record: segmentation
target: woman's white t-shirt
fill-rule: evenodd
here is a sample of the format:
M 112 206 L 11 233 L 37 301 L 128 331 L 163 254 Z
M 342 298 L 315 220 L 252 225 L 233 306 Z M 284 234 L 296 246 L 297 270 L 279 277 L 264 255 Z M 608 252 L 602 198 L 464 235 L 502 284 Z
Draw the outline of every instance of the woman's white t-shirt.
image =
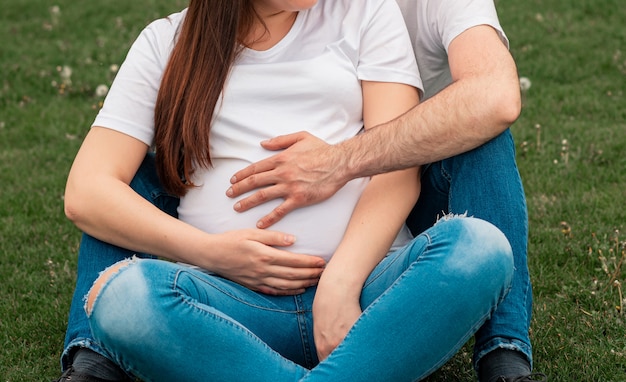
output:
M 210 233 L 255 227 L 257 221 L 278 205 L 282 200 L 273 201 L 242 213 L 235 212 L 233 208 L 235 201 L 225 196 L 231 176 L 237 171 L 274 153 L 260 147 L 261 140 L 280 135 L 305 130 L 331 144 L 337 143 L 354 136 L 363 128 L 361 81 L 398 82 L 422 88 L 407 30 L 397 4 L 392 0 L 320 0 L 313 8 L 299 13 L 290 31 L 278 44 L 265 51 L 244 50 L 235 63 L 217 107 L 215 120 L 211 128 L 210 149 L 213 168 L 196 168 L 192 181 L 199 187 L 192 188 L 181 200 L 178 212 L 181 220 Z M 132 47 L 93 125 L 114 129 L 152 145 L 154 134 L 154 106 L 162 74 L 169 58 L 177 30 L 185 15 L 185 10 L 167 18 L 155 21 L 144 30 Z M 353 210 L 369 179 L 361 178 L 350 182 L 329 199 L 321 203 L 293 211 L 270 229 L 296 235 L 297 241 L 289 251 L 330 258 L 342 238 Z M 408 231 L 404 229 L 395 244 L 402 245 L 411 239 Z

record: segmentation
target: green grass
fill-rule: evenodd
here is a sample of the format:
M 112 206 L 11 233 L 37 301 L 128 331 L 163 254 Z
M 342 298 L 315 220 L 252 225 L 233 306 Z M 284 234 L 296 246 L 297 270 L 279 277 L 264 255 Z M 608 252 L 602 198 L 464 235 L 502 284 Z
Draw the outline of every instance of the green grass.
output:
M 518 162 L 527 193 L 530 218 L 529 262 L 536 297 L 532 329 L 536 368 L 550 375 L 552 381 L 626 381 L 626 316 L 623 296 L 626 265 L 622 266 L 626 240 L 626 27 L 626 9 L 620 0 L 533 0 L 518 2 L 498 1 L 501 21 L 510 38 L 520 75 L 530 78 L 533 86 L 525 93 L 523 114 L 512 129 L 518 146 Z M 0 229 L 0 381 L 47 381 L 57 376 L 68 309 L 75 279 L 76 255 L 80 234 L 63 216 L 62 199 L 65 179 L 72 160 L 102 100 L 94 95 L 97 85 L 111 83 L 110 65 L 121 63 L 130 44 L 147 22 L 181 8 L 185 2 L 157 0 L 117 1 L 79 4 L 68 0 L 56 1 L 61 13 L 55 15 L 49 2 L 38 0 L 5 0 L 0 17 Z M 470 344 L 428 381 L 470 381 L 474 378 L 470 366 Z M 58 69 L 66 65 L 72 68 L 71 84 L 64 84 Z

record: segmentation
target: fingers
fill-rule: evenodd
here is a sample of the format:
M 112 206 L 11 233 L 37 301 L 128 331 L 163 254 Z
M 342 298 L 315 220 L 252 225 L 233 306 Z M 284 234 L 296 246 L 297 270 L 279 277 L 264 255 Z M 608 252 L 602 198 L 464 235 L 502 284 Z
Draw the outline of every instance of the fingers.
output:
M 291 296 L 301 294 L 305 292 L 306 288 L 297 289 L 289 290 L 283 290 L 274 288 L 267 286 L 262 286 L 255 290 L 256 291 L 265 294 L 275 296 Z
M 299 203 L 295 203 L 295 198 L 286 198 L 286 194 L 280 191 L 280 186 L 272 186 L 258 191 L 246 198 L 240 200 L 235 203 L 233 207 L 236 212 L 243 212 L 272 200 L 280 198 L 284 198 L 284 201 L 267 215 L 260 219 L 256 224 L 257 228 L 264 229 L 269 227 L 279 221 L 289 213 L 297 208 Z
M 275 294 L 292 294 L 296 292 L 302 293 L 303 289 L 317 285 L 326 265 L 325 259 L 319 257 L 301 254 L 295 254 L 288 251 L 275 248 L 268 248 L 268 251 L 263 255 L 258 257 L 258 261 L 262 263 L 260 267 L 264 275 L 259 279 L 262 280 L 260 288 L 264 293 Z M 278 240 L 282 237 L 292 238 L 287 235 L 270 231 L 259 230 L 260 236 L 268 236 L 268 238 L 258 239 L 265 244 L 275 240 L 270 237 L 276 236 Z
M 270 185 L 275 183 L 277 179 L 272 179 L 272 172 L 281 162 L 279 155 L 274 155 L 252 164 L 234 174 L 230 181 L 233 186 L 227 191 L 227 196 L 232 197 L 236 197 L 254 189 Z M 266 149 L 275 151 L 285 149 L 305 139 L 314 137 L 305 131 L 291 134 L 280 136 L 261 142 L 262 147 Z
M 276 167 L 276 156 L 272 156 L 252 164 L 234 174 L 230 180 L 231 186 L 226 193 L 227 196 L 233 198 L 257 188 L 271 185 L 273 182 L 271 171 Z
M 254 230 L 251 235 L 251 240 L 254 240 L 265 245 L 274 247 L 275 246 L 286 247 L 291 245 L 295 243 L 296 237 L 290 234 L 274 231 L 260 231 Z
M 286 295 L 301 294 L 308 288 L 317 285 L 319 281 L 319 276 L 320 272 L 309 273 L 309 278 L 290 280 L 278 277 L 265 279 L 263 284 L 258 287 L 258 291 L 266 294 L 275 295 Z
M 213 266 L 215 272 L 253 290 L 272 295 L 291 295 L 304 292 L 305 289 L 317 284 L 326 265 L 325 260 L 320 257 L 294 253 L 276 247 L 290 247 L 297 239 L 292 235 L 281 232 L 258 229 L 245 230 L 231 231 L 224 233 L 226 243 L 231 243 L 235 245 L 226 249 L 228 256 L 219 258 L 223 260 Z
M 261 260 L 269 265 L 293 268 L 318 268 L 323 269 L 326 264 L 325 260 L 321 257 L 309 255 L 293 253 L 286 250 L 264 247 L 266 251 L 262 252 Z M 295 236 L 277 231 L 259 230 L 249 230 L 250 239 L 269 247 L 280 246 L 288 246 L 293 244 L 296 240 Z
M 275 254 L 270 261 L 276 270 L 272 273 L 278 274 L 277 270 L 280 271 L 281 278 L 292 279 L 296 279 L 301 278 L 303 274 L 309 277 L 309 272 L 315 276 L 313 277 L 318 277 L 327 265 L 323 258 L 311 255 L 295 254 L 289 252 L 275 249 L 281 253 Z
M 320 258 L 314 256 L 302 255 L 289 254 L 288 256 L 278 256 L 272 260 L 280 264 L 266 267 L 267 275 L 260 280 L 260 284 L 256 289 L 260 292 L 272 295 L 291 295 L 303 293 L 308 288 L 317 285 L 324 269 L 325 262 Z
M 273 150 L 273 151 L 285 149 L 291 146 L 299 141 L 304 139 L 311 135 L 307 132 L 302 131 L 300 132 L 278 136 L 261 142 L 262 147 L 268 150 Z
M 267 215 L 261 218 L 257 223 L 257 228 L 263 229 L 267 228 L 276 223 L 292 211 L 299 207 L 296 204 L 292 203 L 290 199 L 286 200 L 274 209 Z
M 236 202 L 233 207 L 238 212 L 243 212 L 262 204 L 275 199 L 281 198 L 285 196 L 285 192 L 281 191 L 285 188 L 279 185 L 275 185 L 260 189 L 249 196 Z M 242 194 L 249 191 L 257 186 L 243 184 L 256 177 L 250 177 L 241 184 L 234 185 L 230 188 L 233 190 L 233 194 Z

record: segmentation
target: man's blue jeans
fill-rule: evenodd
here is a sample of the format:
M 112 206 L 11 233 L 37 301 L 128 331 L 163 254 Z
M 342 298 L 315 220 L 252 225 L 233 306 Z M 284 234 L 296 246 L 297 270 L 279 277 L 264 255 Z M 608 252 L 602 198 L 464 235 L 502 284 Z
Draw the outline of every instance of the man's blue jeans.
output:
M 478 330 L 475 359 L 498 347 L 505 347 L 522 351 L 530 360 L 531 352 L 528 331 L 531 301 L 526 260 L 527 218 L 523 191 L 515 163 L 513 143 L 509 131 L 478 149 L 458 157 L 432 165 L 424 172 L 422 193 L 417 209 L 421 214 L 412 214 L 409 222 L 415 232 L 420 232 L 433 225 L 436 216 L 446 212 L 467 213 L 491 221 L 505 233 L 512 245 L 515 262 L 513 289 L 489 321 Z M 103 354 L 107 354 L 93 338 L 83 306 L 85 296 L 100 272 L 116 262 L 132 256 L 150 257 L 115 247 L 84 234 L 79 252 L 78 275 L 77 283 L 70 313 L 62 362 L 63 368 L 69 367 L 71 355 L 78 347 L 86 347 Z M 131 185 L 137 192 L 166 212 L 176 217 L 177 200 L 164 193 L 158 181 L 152 157 L 148 156 Z
M 324 362 L 318 363 L 313 335 L 312 306 L 316 288 L 312 287 L 301 295 L 276 297 L 258 293 L 216 275 L 163 260 L 132 259 L 123 261 L 120 268 L 112 271 L 102 288 L 91 293 L 97 294 L 94 304 L 86 308 L 93 335 L 109 356 L 126 371 L 146 381 L 344 381 L 348 382 L 387 381 L 391 382 L 416 381 L 430 374 L 451 357 L 488 318 L 508 291 L 513 275 L 512 251 L 506 238 L 494 225 L 476 218 L 448 216 L 413 240 L 410 244 L 386 257 L 373 271 L 365 283 L 360 300 L 364 311 L 344 340 Z
M 511 132 L 507 129 L 503 134 L 474 150 L 430 165 L 423 173 L 421 195 L 407 222 L 414 234 L 424 231 L 433 224 L 437 215 L 448 214 L 466 214 L 491 222 L 503 232 L 512 246 L 515 264 L 515 272 L 511 290 L 492 317 L 480 329 L 475 335 L 474 366 L 478 368 L 478 361 L 486 354 L 498 348 L 521 351 L 532 365 L 532 349 L 529 335 L 529 331 L 532 308 L 532 292 L 527 263 L 528 220 L 525 195 L 515 159 L 515 149 Z

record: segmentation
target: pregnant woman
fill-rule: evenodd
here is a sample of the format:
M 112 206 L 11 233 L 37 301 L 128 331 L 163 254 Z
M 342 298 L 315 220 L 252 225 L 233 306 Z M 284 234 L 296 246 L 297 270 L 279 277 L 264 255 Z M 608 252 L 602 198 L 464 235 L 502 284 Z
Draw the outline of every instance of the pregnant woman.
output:
M 261 140 L 305 129 L 328 143 L 337 143 L 398 116 L 417 104 L 421 83 L 402 16 L 394 0 L 191 0 L 187 9 L 148 25 L 133 45 L 71 169 L 66 192 L 66 214 L 87 234 L 81 246 L 77 292 L 102 271 L 87 294 L 83 312 L 72 308 L 63 362 L 67 369 L 61 380 L 107 381 L 113 368 L 146 381 L 410 381 L 424 378 L 450 358 L 488 317 L 507 292 L 513 272 L 511 248 L 502 233 L 485 221 L 461 216 L 448 216 L 414 239 L 403 224 L 419 194 L 418 168 L 353 180 L 328 201 L 293 212 L 270 231 L 256 228 L 256 222 L 275 207 L 272 203 L 240 214 L 226 194 L 232 173 L 271 154 L 260 147 Z M 156 149 L 154 160 L 163 190 L 180 199 L 176 219 L 140 196 L 130 185 L 141 164 L 151 161 L 150 146 Z M 103 375 L 79 369 L 75 361 L 86 354 L 96 354 L 107 367 Z M 136 251 L 166 258 L 112 260 Z M 483 242 L 464 249 L 455 243 Z M 92 264 L 91 269 L 81 268 L 80 262 Z

